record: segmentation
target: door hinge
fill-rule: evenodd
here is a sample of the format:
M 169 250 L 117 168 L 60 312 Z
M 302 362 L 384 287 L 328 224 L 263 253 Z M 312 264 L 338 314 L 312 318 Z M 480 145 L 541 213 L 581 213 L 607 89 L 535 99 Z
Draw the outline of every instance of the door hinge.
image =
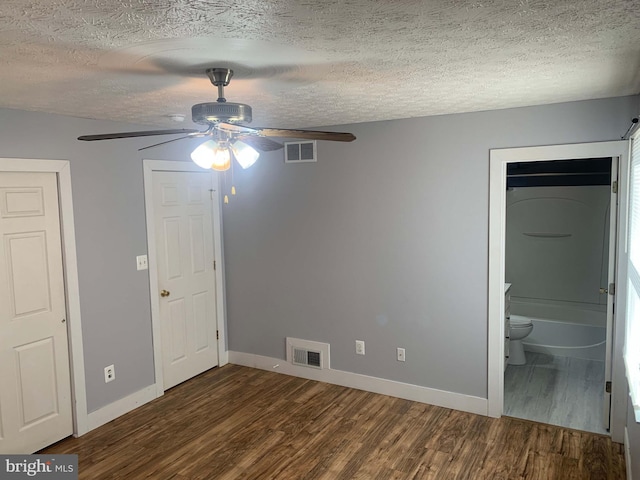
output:
M 615 283 L 610 283 L 609 286 L 608 291 L 609 295 L 615 295 Z
M 213 261 L 213 267 L 215 271 L 216 269 L 216 260 Z
M 612 389 L 612 383 L 611 381 L 607 381 L 605 384 L 605 389 L 606 393 L 611 393 Z
M 220 340 L 219 339 L 219 332 L 220 331 L 216 330 L 216 339 Z
M 612 182 L 612 192 L 615 194 L 619 193 L 618 192 L 618 182 L 617 180 Z

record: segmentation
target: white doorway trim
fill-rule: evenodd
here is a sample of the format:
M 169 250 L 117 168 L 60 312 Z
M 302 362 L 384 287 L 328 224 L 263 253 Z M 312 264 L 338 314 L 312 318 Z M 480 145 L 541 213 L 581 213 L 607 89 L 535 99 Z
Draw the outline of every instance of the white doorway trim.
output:
M 164 395 L 164 383 L 163 379 L 160 310 L 158 284 L 158 273 L 156 259 L 156 239 L 153 221 L 154 217 L 153 202 L 153 184 L 152 177 L 154 171 L 197 172 L 202 173 L 206 171 L 191 162 L 154 160 L 143 160 L 143 169 L 147 239 L 151 307 L 156 397 Z M 218 367 L 225 365 L 229 362 L 226 341 L 226 315 L 224 283 L 224 265 L 222 253 L 222 229 L 219 178 L 215 172 L 211 171 L 216 186 L 213 197 L 213 223 L 214 257 L 217 263 L 217 267 L 215 271 L 216 285 L 216 307 L 217 329 L 219 333 L 218 344 Z
M 616 277 L 616 310 L 614 320 L 612 375 L 612 396 L 610 433 L 613 441 L 622 443 L 624 434 L 627 398 L 623 358 L 625 310 L 622 306 L 626 305 L 626 291 L 624 284 L 626 269 L 626 252 L 625 245 L 627 221 L 627 188 L 629 165 L 629 141 L 612 141 L 606 142 L 498 149 L 490 150 L 489 237 L 488 340 L 488 415 L 492 417 L 500 417 L 503 411 L 504 397 L 504 297 L 505 263 L 506 187 L 507 164 L 514 162 L 539 161 L 604 157 L 619 157 L 618 223 Z
M 73 411 L 73 433 L 76 437 L 87 433 L 90 429 L 88 425 L 84 359 L 80 310 L 79 288 L 71 182 L 70 167 L 70 162 L 66 160 L 54 160 L 11 158 L 0 158 L 0 172 L 41 172 L 56 173 L 58 180 L 58 193 L 59 197 L 63 255 L 63 261 L 70 356 L 72 407 Z

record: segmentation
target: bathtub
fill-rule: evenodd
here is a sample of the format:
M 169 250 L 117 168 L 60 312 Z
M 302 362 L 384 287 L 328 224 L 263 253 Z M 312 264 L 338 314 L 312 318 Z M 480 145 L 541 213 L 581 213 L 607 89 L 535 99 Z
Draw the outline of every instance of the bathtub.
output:
M 533 332 L 522 341 L 525 351 L 537 352 L 551 355 L 603 361 L 605 357 L 606 345 L 606 305 L 591 305 L 552 303 L 519 300 L 511 298 L 511 314 L 525 316 L 532 320 L 533 326 Z

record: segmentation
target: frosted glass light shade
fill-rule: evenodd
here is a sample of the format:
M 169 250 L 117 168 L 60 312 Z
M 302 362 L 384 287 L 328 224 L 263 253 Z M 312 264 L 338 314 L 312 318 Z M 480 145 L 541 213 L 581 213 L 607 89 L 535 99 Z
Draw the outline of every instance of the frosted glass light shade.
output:
M 238 162 L 243 169 L 246 169 L 253 165 L 259 157 L 259 153 L 255 149 L 243 142 L 238 140 L 233 143 L 232 148 L 235 157 Z
M 208 140 L 200 145 L 192 152 L 190 156 L 194 163 L 202 168 L 206 169 L 210 169 L 212 167 L 214 160 L 212 152 L 213 152 L 213 149 L 217 147 L 217 143 L 211 140 Z
M 199 167 L 207 169 L 213 169 L 219 171 L 224 171 L 230 168 L 231 160 L 230 152 L 227 146 L 219 143 L 212 140 L 208 140 L 196 148 L 191 154 L 191 158 Z

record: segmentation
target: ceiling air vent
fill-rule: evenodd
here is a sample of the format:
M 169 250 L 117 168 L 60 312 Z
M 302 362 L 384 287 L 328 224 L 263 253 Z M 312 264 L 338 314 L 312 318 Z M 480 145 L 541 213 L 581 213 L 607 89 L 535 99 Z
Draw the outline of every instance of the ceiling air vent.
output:
M 295 365 L 309 367 L 319 369 L 329 369 L 329 344 L 298 339 L 287 337 L 287 361 Z
M 285 163 L 296 163 L 317 162 L 316 149 L 316 143 L 315 139 L 310 141 L 290 142 L 285 142 Z

